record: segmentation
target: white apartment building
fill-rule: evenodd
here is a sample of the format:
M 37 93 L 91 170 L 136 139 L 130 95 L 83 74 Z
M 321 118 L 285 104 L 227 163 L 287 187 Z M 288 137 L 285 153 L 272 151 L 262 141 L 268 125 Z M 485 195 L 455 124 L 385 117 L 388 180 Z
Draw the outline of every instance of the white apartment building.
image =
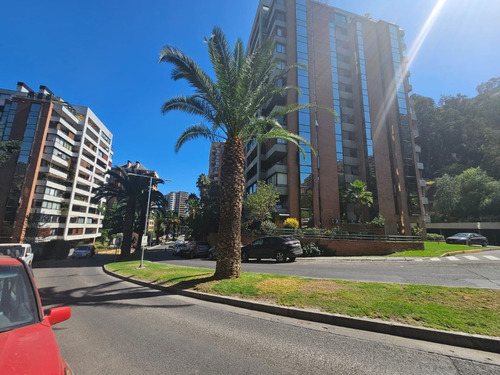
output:
M 100 231 L 103 217 L 99 211 L 98 205 L 91 203 L 92 190 L 106 183 L 109 176 L 105 174 L 111 167 L 113 153 L 111 149 L 113 137 L 111 133 L 89 107 L 70 105 L 63 101 L 52 100 L 52 109 L 47 133 L 43 147 L 40 165 L 31 207 L 31 213 L 40 216 L 41 220 L 39 224 L 37 241 L 46 241 L 54 239 L 77 240 L 92 242 L 101 235 Z

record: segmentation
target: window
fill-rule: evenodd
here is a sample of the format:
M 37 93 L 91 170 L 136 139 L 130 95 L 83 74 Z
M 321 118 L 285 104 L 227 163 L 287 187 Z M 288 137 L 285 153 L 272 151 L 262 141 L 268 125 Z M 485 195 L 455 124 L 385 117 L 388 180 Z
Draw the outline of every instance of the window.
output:
M 275 48 L 276 52 L 280 53 L 284 53 L 286 52 L 285 49 L 285 45 L 278 43 L 277 43 Z
M 276 27 L 276 36 L 280 36 L 281 37 L 285 36 L 285 32 L 283 28 L 281 27 Z

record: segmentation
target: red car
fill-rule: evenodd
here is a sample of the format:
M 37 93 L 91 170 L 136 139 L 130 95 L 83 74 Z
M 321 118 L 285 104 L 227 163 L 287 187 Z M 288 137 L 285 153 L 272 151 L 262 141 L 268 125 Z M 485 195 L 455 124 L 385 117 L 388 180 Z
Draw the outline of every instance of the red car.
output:
M 62 307 L 51 309 L 49 315 L 44 315 L 38 292 L 30 268 L 21 260 L 6 256 L 0 256 L 0 375 L 23 374 L 63 374 L 68 375 L 72 373 L 68 365 L 60 354 L 55 336 L 50 326 L 71 318 L 71 311 L 69 307 Z

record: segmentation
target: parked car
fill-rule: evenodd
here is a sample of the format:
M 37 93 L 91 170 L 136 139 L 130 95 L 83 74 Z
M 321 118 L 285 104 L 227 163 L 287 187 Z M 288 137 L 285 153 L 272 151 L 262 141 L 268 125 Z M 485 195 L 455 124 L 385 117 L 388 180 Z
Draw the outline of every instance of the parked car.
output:
M 182 256 L 186 256 L 191 258 L 198 257 L 207 257 L 209 252 L 210 246 L 208 242 L 206 241 L 190 241 L 185 247 L 181 249 L 180 254 Z
M 1 351 L 0 374 L 4 375 L 17 374 L 32 374 L 36 373 L 68 375 L 72 373 L 68 365 L 60 354 L 55 336 L 51 327 L 56 324 L 70 318 L 71 312 L 70 307 L 60 307 L 51 309 L 48 315 L 44 314 L 40 299 L 31 270 L 24 261 L 8 256 L 0 255 L 0 345 Z
M 180 254 L 181 250 L 187 246 L 185 243 L 176 243 L 174 247 L 173 255 L 180 256 Z
M 25 263 L 31 267 L 32 265 L 34 255 L 30 244 L 7 243 L 8 244 L 0 244 L 0 254 L 11 256 L 22 259 Z
M 245 246 L 241 250 L 242 261 L 245 262 L 250 258 L 255 258 L 258 260 L 265 258 L 274 258 L 278 262 L 284 262 L 288 259 L 292 262 L 296 260 L 296 257 L 302 255 L 303 251 L 300 242 L 292 236 L 271 236 L 257 239 L 250 244 Z
M 446 243 L 451 244 L 462 244 L 470 246 L 473 245 L 480 245 L 484 247 L 488 246 L 488 242 L 487 238 L 479 234 L 473 233 L 458 233 L 454 235 L 446 238 Z
M 95 254 L 95 247 L 92 245 L 80 245 L 76 248 L 75 248 L 71 256 L 73 258 L 86 258 L 93 257 Z
M 217 246 L 214 246 L 210 248 L 208 254 L 208 258 L 211 260 L 216 260 L 217 258 Z M 243 247 L 244 245 L 242 244 L 239 246 Z

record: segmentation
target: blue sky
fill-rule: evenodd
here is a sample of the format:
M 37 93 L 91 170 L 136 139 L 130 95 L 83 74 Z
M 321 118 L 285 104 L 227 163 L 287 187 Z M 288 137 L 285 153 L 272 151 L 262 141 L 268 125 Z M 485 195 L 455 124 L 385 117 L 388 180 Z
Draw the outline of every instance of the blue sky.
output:
M 209 142 L 202 140 L 190 141 L 178 153 L 174 153 L 175 142 L 185 127 L 198 122 L 198 118 L 179 113 L 161 114 L 160 107 L 167 98 L 192 92 L 186 84 L 170 80 L 170 65 L 157 63 L 160 50 L 166 44 L 177 46 L 192 57 L 206 70 L 210 68 L 203 36 L 209 36 L 214 25 L 222 27 L 232 45 L 240 37 L 246 45 L 259 0 L 144 0 L 140 2 L 127 0 L 47 1 L 25 0 L 3 2 L 2 7 L 2 36 L 0 40 L 0 88 L 15 89 L 17 81 L 22 81 L 35 90 L 42 84 L 69 102 L 90 107 L 113 134 L 114 164 L 124 164 L 127 160 L 138 161 L 159 173 L 160 177 L 174 180 L 159 188 L 165 193 L 179 190 L 198 193 L 195 181 L 201 173 L 208 173 Z M 410 65 L 413 92 L 439 100 L 440 96 L 460 93 L 471 97 L 476 95 L 475 87 L 491 78 L 500 76 L 499 22 L 500 0 L 445 0 L 424 40 L 418 36 L 439 0 L 328 0 L 331 5 L 359 14 L 369 13 L 373 19 L 394 22 L 405 30 L 405 39 L 409 49 L 420 39 L 421 45 Z

